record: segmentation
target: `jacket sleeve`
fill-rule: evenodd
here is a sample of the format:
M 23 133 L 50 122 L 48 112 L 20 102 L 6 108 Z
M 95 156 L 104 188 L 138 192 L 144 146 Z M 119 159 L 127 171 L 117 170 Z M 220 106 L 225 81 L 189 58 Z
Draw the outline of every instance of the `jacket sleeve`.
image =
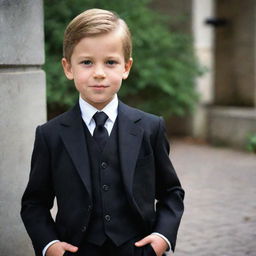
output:
M 153 231 L 159 233 L 163 235 L 170 241 L 173 252 L 175 248 L 177 234 L 180 222 L 184 209 L 183 201 L 184 197 L 184 191 L 182 188 L 179 180 L 169 157 L 169 144 L 166 135 L 164 122 L 161 117 L 159 121 L 159 126 L 156 138 L 154 150 L 155 159 L 156 181 L 156 197 L 157 201 L 156 206 L 156 217 L 155 226 Z
M 27 231 L 32 241 L 36 254 L 41 256 L 43 249 L 50 241 L 58 239 L 54 221 L 51 215 L 50 210 L 53 206 L 54 196 L 54 192 L 52 186 L 51 172 L 50 161 L 50 154 L 44 137 L 42 132 L 42 128 L 39 126 L 36 130 L 36 136 L 32 156 L 31 165 L 31 169 L 28 184 L 22 198 L 21 216 Z

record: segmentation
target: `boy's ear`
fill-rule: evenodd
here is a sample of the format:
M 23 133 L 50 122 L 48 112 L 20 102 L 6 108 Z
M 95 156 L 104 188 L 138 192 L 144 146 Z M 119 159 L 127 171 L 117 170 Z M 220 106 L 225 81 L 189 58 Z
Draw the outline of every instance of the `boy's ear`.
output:
M 123 78 L 124 80 L 127 79 L 132 66 L 133 60 L 131 57 L 125 64 L 125 70 L 123 74 Z
M 66 76 L 69 80 L 73 80 L 74 77 L 73 76 L 72 67 L 71 69 L 71 64 L 66 58 L 62 58 L 62 65 L 64 72 Z

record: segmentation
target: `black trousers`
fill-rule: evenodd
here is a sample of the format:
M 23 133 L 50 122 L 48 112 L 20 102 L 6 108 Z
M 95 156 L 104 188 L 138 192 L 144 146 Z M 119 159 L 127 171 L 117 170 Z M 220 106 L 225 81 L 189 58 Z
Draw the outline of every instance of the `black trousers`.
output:
M 81 244 L 77 253 L 73 253 L 67 252 L 63 255 L 65 256 L 69 256 L 73 255 L 78 256 L 156 256 L 156 254 L 150 244 L 146 244 L 148 245 L 141 247 L 137 247 L 133 244 L 141 239 L 139 238 L 135 238 L 130 240 L 122 245 L 118 247 L 110 240 L 108 240 L 102 245 L 104 246 L 98 246 L 85 241 Z

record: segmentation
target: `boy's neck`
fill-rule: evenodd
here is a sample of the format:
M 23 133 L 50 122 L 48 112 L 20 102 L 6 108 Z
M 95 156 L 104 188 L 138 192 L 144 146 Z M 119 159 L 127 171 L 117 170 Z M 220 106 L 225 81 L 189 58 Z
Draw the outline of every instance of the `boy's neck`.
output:
M 111 100 L 109 102 L 100 104 L 101 103 L 97 104 L 99 103 L 93 104 L 95 103 L 90 102 L 82 97 L 80 93 L 80 96 L 79 96 L 81 100 L 82 100 L 87 104 L 88 104 L 92 107 L 98 110 L 98 111 L 102 111 L 105 107 L 112 103 L 112 102 L 117 100 L 117 94 L 115 94 Z
M 87 106 L 87 104 L 92 108 L 98 111 L 103 111 L 104 109 L 105 108 L 111 104 L 112 104 L 117 101 L 118 101 L 118 98 L 116 93 L 113 97 L 107 104 L 99 105 L 91 104 L 93 103 L 89 102 L 86 100 L 80 95 L 79 98 L 80 98 L 79 101 L 82 100 Z

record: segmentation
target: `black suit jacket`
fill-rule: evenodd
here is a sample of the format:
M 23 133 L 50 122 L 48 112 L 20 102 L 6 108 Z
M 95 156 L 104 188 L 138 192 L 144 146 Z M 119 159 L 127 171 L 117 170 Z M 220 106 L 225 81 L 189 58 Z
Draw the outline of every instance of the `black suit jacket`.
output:
M 31 170 L 28 184 L 23 196 L 21 214 L 24 224 L 31 239 L 37 255 L 41 255 L 43 249 L 50 241 L 58 239 L 78 246 L 83 237 L 90 218 L 91 210 L 93 206 L 91 186 L 90 167 L 79 105 L 77 104 L 74 108 L 41 126 L 37 127 L 34 147 L 31 164 Z M 165 135 L 163 119 L 130 107 L 119 101 L 118 113 L 119 145 L 122 178 L 130 205 L 140 217 L 148 232 L 158 232 L 168 238 L 174 250 L 177 232 L 183 211 L 183 202 L 184 192 L 169 158 L 169 145 Z M 51 216 L 50 212 L 55 196 L 57 201 L 58 211 L 55 221 Z M 155 199 L 157 199 L 157 203 L 155 207 Z

